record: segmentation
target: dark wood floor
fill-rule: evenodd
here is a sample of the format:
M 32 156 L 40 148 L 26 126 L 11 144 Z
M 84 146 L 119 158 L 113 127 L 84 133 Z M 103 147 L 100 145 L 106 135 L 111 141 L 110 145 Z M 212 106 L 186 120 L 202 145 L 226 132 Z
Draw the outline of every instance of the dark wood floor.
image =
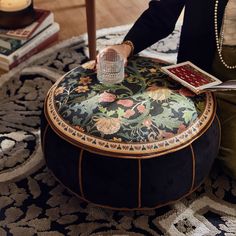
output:
M 50 0 L 52 1 L 44 0 L 35 0 L 34 3 L 35 7 L 49 9 L 54 12 L 55 17 L 55 21 L 59 23 L 61 27 L 59 39 L 60 40 L 66 39 L 76 35 L 79 35 L 87 31 L 86 24 L 85 2 L 82 0 Z M 148 0 L 95 0 L 96 4 L 96 13 L 97 29 L 115 26 L 126 24 L 134 22 L 137 18 L 148 6 Z

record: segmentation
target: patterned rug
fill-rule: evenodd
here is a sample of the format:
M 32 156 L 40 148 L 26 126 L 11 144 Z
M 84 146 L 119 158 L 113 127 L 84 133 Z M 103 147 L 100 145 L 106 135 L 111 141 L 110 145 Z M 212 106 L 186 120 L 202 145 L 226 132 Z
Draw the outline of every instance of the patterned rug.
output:
M 96 236 L 110 235 L 119 236 L 145 236 L 168 235 L 175 236 L 186 235 L 191 236 L 212 235 L 236 235 L 236 182 L 224 174 L 216 163 L 209 177 L 199 189 L 189 196 L 171 205 L 154 210 L 146 211 L 132 211 L 128 212 L 103 209 L 81 201 L 55 180 L 45 165 L 40 145 L 40 116 L 43 103 L 47 91 L 56 80 L 66 72 L 88 60 L 87 37 L 83 35 L 63 42 L 35 56 L 15 69 L 0 77 L 0 209 L 0 236 L 12 235 L 17 236 L 61 236 L 65 235 L 74 236 L 80 235 L 85 236 L 89 235 Z M 179 36 L 180 28 L 178 24 L 172 35 L 142 52 L 142 55 L 159 58 L 175 63 Z M 120 43 L 124 35 L 131 26 L 128 25 L 99 31 L 97 44 L 99 50 L 105 46 Z

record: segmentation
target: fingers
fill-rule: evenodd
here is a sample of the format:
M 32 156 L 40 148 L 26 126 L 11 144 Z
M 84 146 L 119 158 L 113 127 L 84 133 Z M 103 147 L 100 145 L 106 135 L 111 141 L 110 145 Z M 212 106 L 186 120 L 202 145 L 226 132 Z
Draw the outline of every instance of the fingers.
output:
M 127 45 L 117 44 L 119 45 L 114 45 L 106 47 L 99 52 L 96 57 L 96 68 L 99 63 L 99 59 L 103 52 L 104 53 L 106 51 L 112 50 L 111 49 L 116 51 L 123 59 L 124 60 L 124 64 L 126 67 L 127 63 L 128 60 L 127 59 L 130 52 L 129 51 L 126 46 Z
M 97 66 L 98 60 L 97 56 L 96 56 L 93 70 L 97 70 Z
M 127 58 L 123 58 L 124 62 L 124 66 L 127 66 L 128 62 Z

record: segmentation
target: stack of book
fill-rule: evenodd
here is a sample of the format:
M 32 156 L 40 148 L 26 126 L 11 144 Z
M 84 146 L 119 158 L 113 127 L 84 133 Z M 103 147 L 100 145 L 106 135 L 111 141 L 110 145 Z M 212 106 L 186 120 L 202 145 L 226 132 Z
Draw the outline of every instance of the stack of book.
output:
M 8 71 L 33 55 L 39 52 L 48 47 L 51 43 L 55 42 L 58 38 L 58 34 L 60 29 L 59 24 L 54 21 L 54 16 L 52 12 L 48 10 L 40 9 L 35 9 L 36 13 L 36 20 L 30 25 L 24 28 L 14 30 L 0 29 L 0 69 L 6 70 Z

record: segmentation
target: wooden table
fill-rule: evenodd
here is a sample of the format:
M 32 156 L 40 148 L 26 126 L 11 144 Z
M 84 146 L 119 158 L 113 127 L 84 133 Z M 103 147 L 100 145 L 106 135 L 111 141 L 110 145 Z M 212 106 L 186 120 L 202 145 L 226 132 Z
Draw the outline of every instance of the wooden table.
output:
M 89 52 L 89 56 L 91 60 L 95 59 L 96 55 L 96 23 L 95 6 L 95 0 L 85 0 L 86 6 L 86 10 L 87 26 L 88 38 Z

